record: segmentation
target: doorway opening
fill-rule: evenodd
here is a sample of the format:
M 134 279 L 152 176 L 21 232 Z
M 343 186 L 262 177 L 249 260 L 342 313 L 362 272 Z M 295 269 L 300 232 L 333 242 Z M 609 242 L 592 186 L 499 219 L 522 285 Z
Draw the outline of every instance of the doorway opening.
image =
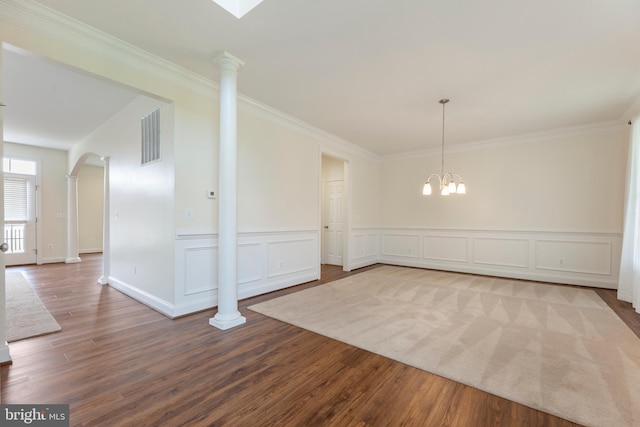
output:
M 347 221 L 348 199 L 348 164 L 345 160 L 322 153 L 321 164 L 321 210 L 320 214 L 321 220 L 321 264 L 341 266 L 347 271 L 346 258 L 348 243 L 348 225 Z

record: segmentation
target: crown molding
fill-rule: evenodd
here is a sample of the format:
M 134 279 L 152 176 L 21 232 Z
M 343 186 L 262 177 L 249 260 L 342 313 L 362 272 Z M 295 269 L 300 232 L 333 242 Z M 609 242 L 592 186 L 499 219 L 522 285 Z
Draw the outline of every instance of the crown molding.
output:
M 308 123 L 288 114 L 267 105 L 259 101 L 244 95 L 238 94 L 239 101 L 246 106 L 257 112 L 264 114 L 270 120 L 274 120 L 280 124 L 304 133 L 319 140 L 321 146 L 333 148 L 335 150 L 344 151 L 356 154 L 368 160 L 378 162 L 384 159 L 383 157 L 373 152 L 314 126 Z
M 211 91 L 219 87 L 216 83 L 207 78 L 177 65 L 75 19 L 71 18 L 32 0 L 0 0 L 0 18 L 45 36 L 65 43 L 76 48 L 80 49 L 132 70 L 156 77 L 160 79 L 188 90 L 200 93 L 204 91 Z
M 539 142 L 556 139 L 619 131 L 624 129 L 626 121 L 620 120 L 609 121 L 586 124 L 581 126 L 563 128 L 515 136 L 504 137 L 495 139 L 483 140 L 455 145 L 445 148 L 445 153 L 459 153 L 511 146 L 514 145 Z M 441 147 L 431 149 L 407 152 L 384 156 L 384 161 L 404 160 L 419 157 L 437 155 L 441 155 Z

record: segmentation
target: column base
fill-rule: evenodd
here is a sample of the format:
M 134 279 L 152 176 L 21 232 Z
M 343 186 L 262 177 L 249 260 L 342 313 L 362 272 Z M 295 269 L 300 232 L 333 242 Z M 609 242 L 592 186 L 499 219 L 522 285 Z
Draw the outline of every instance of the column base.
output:
M 9 364 L 13 363 L 12 362 L 12 361 L 9 350 L 8 343 L 4 341 L 4 345 L 0 345 L 0 365 Z
M 212 318 L 210 318 L 209 323 L 210 325 L 222 330 L 226 330 L 240 325 L 246 323 L 246 318 L 240 315 L 240 312 L 236 312 L 235 314 L 231 315 L 221 315 L 218 313 Z
M 108 277 L 103 276 L 98 279 L 97 284 L 101 285 L 105 285 L 109 284 Z
M 80 257 L 77 257 L 73 258 L 67 258 L 65 261 L 65 263 L 78 263 L 82 262 L 81 258 Z

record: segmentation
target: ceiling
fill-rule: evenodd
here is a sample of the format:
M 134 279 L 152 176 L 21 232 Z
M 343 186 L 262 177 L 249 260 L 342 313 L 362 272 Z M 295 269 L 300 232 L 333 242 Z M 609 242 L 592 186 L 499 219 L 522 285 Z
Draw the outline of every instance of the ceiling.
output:
M 41 58 L 21 52 L 4 49 L 2 65 L 3 91 L 3 103 L 7 105 L 3 112 L 3 128 L 5 141 L 64 150 L 68 150 L 87 136 L 135 98 L 137 94 L 109 83 L 47 61 Z
M 586 1 L 580 0 L 517 2 L 506 0 L 399 0 L 325 0 L 319 1 L 265 0 L 239 20 L 210 0 L 112 0 L 108 1 L 40 0 L 42 4 L 211 79 L 218 81 L 217 69 L 210 59 L 224 50 L 243 60 L 246 65 L 239 70 L 239 92 L 378 154 L 387 155 L 436 148 L 441 144 L 442 108 L 437 100 L 450 97 L 446 112 L 446 140 L 448 146 L 630 119 L 625 116 L 640 97 L 640 2 L 633 0 Z M 56 132 L 69 132 L 64 139 L 73 142 L 91 127 L 130 100 L 131 93 L 97 82 L 93 86 L 85 76 L 72 81 L 68 70 L 53 71 L 50 64 L 40 61 L 38 66 L 23 64 L 4 78 L 5 132 L 13 131 L 14 124 L 23 133 L 48 115 L 47 108 L 83 119 L 73 121 L 73 126 L 83 123 L 86 128 L 74 128 L 57 119 L 45 139 L 56 140 Z M 12 69 L 12 62 L 31 59 L 9 57 L 3 68 Z M 14 115 L 11 111 L 29 100 L 31 106 Z M 26 95 L 28 89 L 37 91 L 41 99 Z M 36 80 L 48 87 L 30 87 Z M 101 93 L 97 98 L 84 84 Z M 29 138 L 17 131 L 16 138 Z M 75 95 L 83 98 L 75 105 Z

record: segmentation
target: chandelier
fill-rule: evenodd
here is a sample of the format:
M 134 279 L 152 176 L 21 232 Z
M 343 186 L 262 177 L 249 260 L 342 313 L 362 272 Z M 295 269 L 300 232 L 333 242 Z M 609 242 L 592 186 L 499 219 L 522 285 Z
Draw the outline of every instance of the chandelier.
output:
M 445 106 L 449 101 L 449 99 L 442 99 L 438 102 L 442 105 L 442 139 L 441 170 L 441 174 L 430 174 L 423 187 L 423 195 L 432 195 L 432 190 L 430 182 L 433 177 L 437 178 L 441 195 L 446 196 L 450 194 L 466 194 L 466 187 L 460 175 L 450 172 L 444 173 L 444 140 L 445 118 Z

